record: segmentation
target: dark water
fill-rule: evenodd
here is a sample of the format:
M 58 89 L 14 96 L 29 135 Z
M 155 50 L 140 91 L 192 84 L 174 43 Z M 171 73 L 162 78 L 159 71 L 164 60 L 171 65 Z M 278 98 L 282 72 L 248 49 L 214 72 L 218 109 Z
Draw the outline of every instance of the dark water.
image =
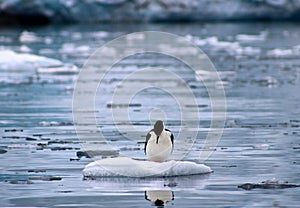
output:
M 83 157 L 77 159 L 76 152 L 82 151 L 72 123 L 72 93 L 77 73 L 57 74 L 40 74 L 38 79 L 30 72 L 0 71 L 1 80 L 0 85 L 0 130 L 1 134 L 0 149 L 5 150 L 0 156 L 1 171 L 0 180 L 0 206 L 19 207 L 25 206 L 50 207 L 152 207 L 153 203 L 145 199 L 146 191 L 161 190 L 166 194 L 173 193 L 175 199 L 168 202 L 168 206 L 172 207 L 298 207 L 300 188 L 282 189 L 256 189 L 248 191 L 236 187 L 247 182 L 258 183 L 267 180 L 276 180 L 299 184 L 300 118 L 300 60 L 300 26 L 296 23 L 246 23 L 240 24 L 220 23 L 218 24 L 191 24 L 181 25 L 173 24 L 133 25 L 87 25 L 16 28 L 1 28 L 0 33 L 1 48 L 22 52 L 27 50 L 31 53 L 56 59 L 81 67 L 84 62 L 95 50 L 106 42 L 126 33 L 148 30 L 166 31 L 191 38 L 195 41 L 205 39 L 205 43 L 198 43 L 211 59 L 220 73 L 225 88 L 227 103 L 227 119 L 223 136 L 213 154 L 205 163 L 213 169 L 214 173 L 203 176 L 145 179 L 111 178 L 100 179 L 96 181 L 83 180 L 82 169 L 93 160 Z M 143 158 L 143 140 L 142 136 L 136 143 L 126 141 L 114 128 L 106 115 L 105 105 L 97 116 L 99 127 L 110 139 L 112 144 L 123 154 L 137 158 Z M 200 153 L 200 141 L 208 132 L 210 115 L 209 98 L 204 87 L 196 81 L 193 73 L 181 71 L 181 75 L 194 87 L 194 92 L 201 101 L 200 111 L 202 120 L 197 144 L 188 159 L 195 160 Z M 118 84 L 118 78 L 131 71 L 143 60 L 146 66 L 148 61 L 155 60 L 157 66 L 180 69 L 173 61 L 166 58 L 155 59 L 151 57 L 136 57 L 119 64 L 107 85 L 108 89 Z M 147 131 L 150 125 L 146 118 L 138 116 L 149 113 L 150 107 L 143 105 L 130 108 L 133 121 L 138 128 Z M 168 123 L 177 135 L 180 124 L 176 114 Z M 37 38 L 31 41 L 20 39 L 21 34 L 25 31 L 33 32 Z M 149 95 L 145 92 L 134 98 L 134 102 L 143 102 L 142 98 Z M 256 35 L 254 36 L 237 36 L 240 34 Z M 168 116 L 174 115 L 169 109 Z

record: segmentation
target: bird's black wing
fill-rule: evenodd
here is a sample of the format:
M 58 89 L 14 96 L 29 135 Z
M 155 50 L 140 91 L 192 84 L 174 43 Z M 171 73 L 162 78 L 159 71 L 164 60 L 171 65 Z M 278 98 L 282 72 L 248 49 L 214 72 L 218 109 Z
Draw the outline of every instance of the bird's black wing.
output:
M 149 140 L 151 136 L 150 132 L 153 131 L 153 128 L 151 131 L 150 130 L 148 134 L 147 134 L 145 143 L 144 148 L 144 152 L 146 155 L 146 149 L 148 141 Z
M 165 129 L 165 131 L 167 131 L 171 133 L 171 134 L 170 138 L 171 136 L 172 148 L 172 152 L 174 148 L 174 136 L 170 130 L 169 129 Z

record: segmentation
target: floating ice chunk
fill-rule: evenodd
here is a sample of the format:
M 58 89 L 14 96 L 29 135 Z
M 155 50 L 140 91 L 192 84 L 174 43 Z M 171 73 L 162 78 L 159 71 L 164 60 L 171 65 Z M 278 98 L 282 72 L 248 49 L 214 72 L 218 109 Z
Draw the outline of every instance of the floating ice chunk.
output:
M 270 145 L 268 144 L 258 144 L 253 146 L 255 147 L 253 148 L 257 149 L 261 149 L 266 150 L 270 148 Z
M 138 33 L 133 33 L 135 34 L 130 34 L 130 36 L 126 36 L 126 39 L 129 41 L 144 40 L 145 36 L 144 38 L 144 34 Z
M 115 158 L 111 158 L 99 160 L 86 165 L 83 171 L 83 175 L 86 177 L 114 177 L 118 176 L 137 177 L 162 177 L 181 176 L 201 174 L 210 173 L 212 172 L 211 168 L 207 166 L 202 164 L 198 164 L 194 162 L 186 161 L 176 161 L 172 160 L 167 162 L 159 163 L 150 161 L 146 161 L 136 160 L 130 158 L 124 157 L 119 157 Z
M 51 121 L 43 121 L 39 122 L 39 125 L 44 126 L 62 126 L 71 125 L 73 124 L 69 122 L 65 122 Z
M 281 57 L 292 56 L 294 53 L 292 49 L 274 49 L 267 52 L 268 57 L 269 56 L 274 57 Z
M 177 46 L 172 46 L 169 44 L 162 44 L 158 45 L 158 48 L 165 52 L 173 54 L 184 55 L 195 55 L 199 52 L 198 51 L 195 47 L 191 47 L 185 46 L 187 47 L 181 47 L 179 50 Z
M 44 41 L 47 45 L 50 45 L 53 41 L 54 40 L 50 37 L 46 37 L 45 36 Z
M 77 40 L 83 39 L 82 38 L 82 33 L 78 32 L 74 32 L 72 35 L 72 39 Z
M 248 46 L 246 47 L 241 47 L 236 50 L 237 55 L 257 55 L 261 53 L 261 49 Z
M 90 51 L 90 47 L 85 45 L 81 45 L 83 46 L 78 46 L 76 49 L 77 51 L 82 52 L 86 52 Z
M 23 31 L 20 35 L 19 40 L 20 42 L 25 43 L 43 42 L 44 42 L 49 45 L 49 43 L 50 45 L 53 41 L 51 37 L 45 37 L 45 38 L 37 36 L 34 32 Z
M 52 76 L 52 78 L 49 77 L 49 74 L 61 75 L 65 75 L 74 74 L 78 72 L 77 66 L 65 64 L 58 60 L 26 53 L 17 53 L 13 51 L 9 50 L 0 50 L 0 83 L 23 84 L 28 84 L 34 82 L 50 82 L 56 80 L 59 76 Z M 69 76 L 63 76 L 65 77 L 69 79 Z
M 74 87 L 72 86 L 66 86 L 64 90 L 69 93 L 72 93 L 74 91 Z
M 20 42 L 25 43 L 37 42 L 42 41 L 42 38 L 41 38 L 37 36 L 36 35 L 35 33 L 26 31 L 23 31 L 20 36 L 19 39 Z
M 65 3 L 68 8 L 72 8 L 75 4 L 75 1 L 71 0 L 65 0 Z
M 61 49 L 59 51 L 62 53 L 71 53 L 73 54 L 75 52 L 83 53 L 88 52 L 90 51 L 90 47 L 85 45 L 79 46 L 74 45 L 76 44 L 70 43 L 66 43 L 64 44 L 63 44 Z
M 91 33 L 92 37 L 103 38 L 109 37 L 109 33 L 105 31 L 100 31 L 96 32 L 95 31 L 92 35 Z
M 63 44 L 60 50 L 59 51 L 59 52 L 64 53 L 71 53 L 75 51 L 75 44 L 71 43 L 67 43 Z
M 44 67 L 39 67 L 37 70 L 38 73 L 43 74 L 59 74 L 61 75 L 74 74 L 78 73 L 79 70 L 78 69 L 75 65 L 71 65 L 71 64 L 69 65 L 58 66 Z
M 287 4 L 288 3 L 287 0 L 266 0 L 266 4 L 267 3 L 274 6 L 283 6 Z
M 55 121 L 49 121 L 51 122 L 43 121 L 38 123 L 40 124 L 38 125 L 45 126 L 58 126 L 59 124 L 59 122 Z
M 39 52 L 41 54 L 52 54 L 56 53 L 55 50 L 46 48 L 44 49 L 40 49 Z
M 186 38 L 188 40 L 199 46 L 204 46 L 209 48 L 214 51 L 224 51 L 232 55 L 247 55 L 251 56 L 252 55 L 256 55 L 260 54 L 261 50 L 258 48 L 246 46 L 247 47 L 242 46 L 237 42 L 221 41 L 216 37 L 214 36 L 203 39 L 201 39 L 201 38 L 189 35 L 187 35 Z
M 255 80 L 255 84 L 256 83 L 261 86 L 272 87 L 274 87 L 280 84 L 280 83 L 276 78 L 269 76 L 265 76 L 267 77 L 263 77 L 257 80 Z
M 32 51 L 28 46 L 24 45 L 23 44 L 20 48 L 21 53 L 22 52 L 26 52 L 27 53 Z
M 20 70 L 29 68 L 34 69 L 38 67 L 63 66 L 62 65 L 64 64 L 62 62 L 58 60 L 36 55 L 25 53 L 17 53 L 13 51 L 9 50 L 0 50 L 0 69 L 8 69 L 13 70 L 11 69 L 16 69 Z
M 279 48 L 267 51 L 267 56 L 277 58 L 283 58 L 296 57 L 294 56 L 299 57 L 300 55 L 300 45 L 295 45 L 297 46 L 294 46 L 288 49 L 279 49 Z
M 264 31 L 262 32 L 258 35 L 252 35 L 244 34 L 240 34 L 236 36 L 236 40 L 246 42 L 262 41 L 264 41 L 266 39 L 267 33 L 268 32 Z

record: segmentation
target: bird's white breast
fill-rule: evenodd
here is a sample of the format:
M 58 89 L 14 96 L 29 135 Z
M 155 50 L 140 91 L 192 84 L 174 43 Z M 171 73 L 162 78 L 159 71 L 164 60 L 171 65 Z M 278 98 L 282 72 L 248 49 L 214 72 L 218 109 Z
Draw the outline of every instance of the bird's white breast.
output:
M 162 162 L 167 160 L 171 154 L 172 150 L 171 133 L 167 131 L 164 130 L 159 137 L 158 142 L 157 141 L 157 137 L 155 133 L 154 132 L 150 132 L 151 136 L 149 140 L 148 141 L 146 149 L 146 153 L 149 160 L 158 162 Z

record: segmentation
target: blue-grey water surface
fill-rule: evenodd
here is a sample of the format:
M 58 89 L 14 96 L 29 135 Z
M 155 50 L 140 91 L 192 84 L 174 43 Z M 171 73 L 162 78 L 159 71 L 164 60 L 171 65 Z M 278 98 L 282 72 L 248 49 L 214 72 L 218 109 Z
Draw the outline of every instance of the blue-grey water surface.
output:
M 257 183 L 267 180 L 276 180 L 299 184 L 300 180 L 299 158 L 300 144 L 300 46 L 300 25 L 296 23 L 204 23 L 202 24 L 162 24 L 78 25 L 31 27 L 1 27 L 0 32 L 1 49 L 25 52 L 56 59 L 81 67 L 85 60 L 99 47 L 108 41 L 127 33 L 146 30 L 163 31 L 184 36 L 198 44 L 208 55 L 220 73 L 225 88 L 227 103 L 227 117 L 224 133 L 215 151 L 205 163 L 213 169 L 214 173 L 202 176 L 142 179 L 118 178 L 104 178 L 97 180 L 83 180 L 82 169 L 93 160 L 83 157 L 78 160 L 76 153 L 83 150 L 79 143 L 72 121 L 72 95 L 77 73 L 50 74 L 33 74 L 21 72 L 0 71 L 1 80 L 0 85 L 0 149 L 8 151 L 0 155 L 0 207 L 152 207 L 154 203 L 145 199 L 145 191 L 154 190 L 165 190 L 174 193 L 174 199 L 166 204 L 170 207 L 298 207 L 300 202 L 300 188 L 282 189 L 261 189 L 245 190 L 237 188 L 238 185 L 249 182 Z M 125 74 L 133 71 L 139 66 L 161 66 L 172 69 L 181 75 L 193 89 L 200 102 L 199 109 L 202 119 L 199 131 L 199 143 L 189 155 L 189 160 L 196 160 L 201 150 L 200 145 L 209 128 L 210 108 L 209 98 L 203 85 L 195 80 L 195 75 L 168 57 L 157 58 L 152 53 L 139 57 L 132 57 L 119 64 L 107 79 L 107 88 L 111 90 L 115 87 Z M 100 91 L 97 104 L 100 108 L 97 116 L 99 127 L 119 151 L 128 156 L 144 159 L 142 137 L 135 143 L 129 142 L 118 133 L 106 113 L 110 113 Z M 168 103 L 170 98 L 160 91 L 143 91 L 134 98 L 132 102 L 141 104 L 130 108 L 132 122 L 140 129 L 148 131 L 151 127 L 147 116 L 152 106 L 145 99 L 154 96 Z M 175 107 L 171 109 L 163 105 L 170 120 L 168 128 L 172 129 L 176 135 L 180 126 Z M 31 32 L 38 38 L 31 41 L 19 39 L 25 31 Z M 61 178 L 61 180 L 47 180 L 48 176 Z

